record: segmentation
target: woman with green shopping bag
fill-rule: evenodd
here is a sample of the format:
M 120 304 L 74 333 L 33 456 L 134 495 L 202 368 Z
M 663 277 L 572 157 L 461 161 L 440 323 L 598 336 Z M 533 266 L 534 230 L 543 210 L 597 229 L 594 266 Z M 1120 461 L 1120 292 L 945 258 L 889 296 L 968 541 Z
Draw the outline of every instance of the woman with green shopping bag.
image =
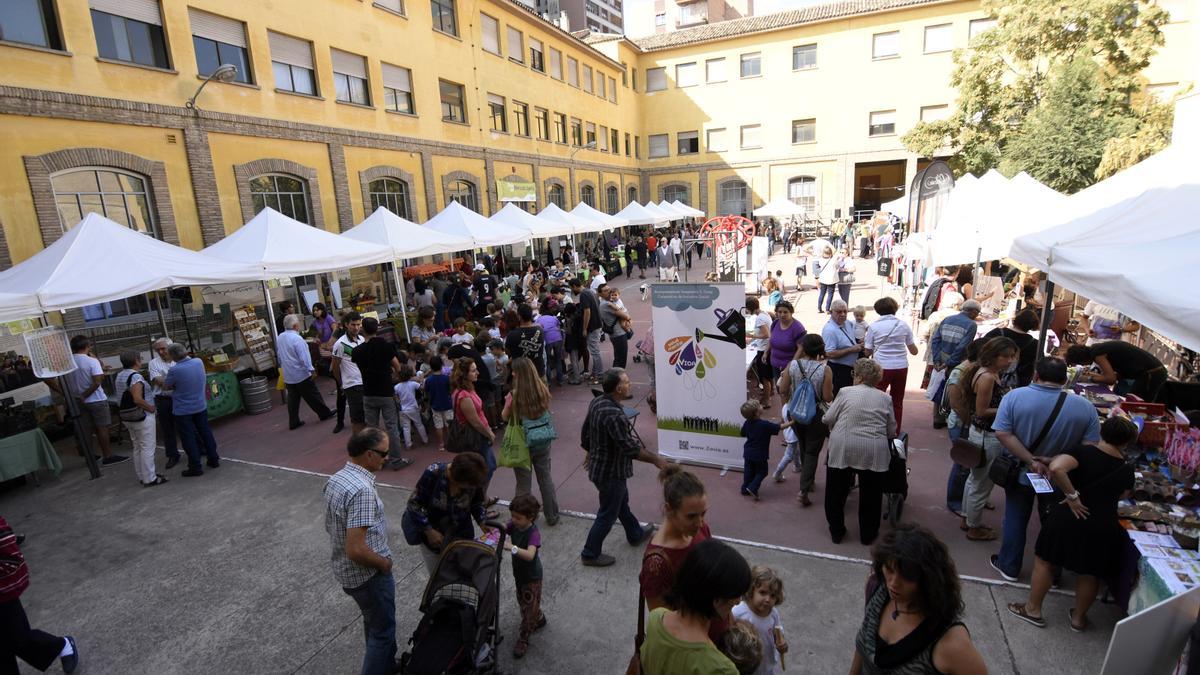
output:
M 538 374 L 532 361 L 524 357 L 518 357 L 511 362 L 512 388 L 506 399 L 501 415 L 509 424 L 510 431 L 506 431 L 505 444 L 509 443 L 510 432 L 513 437 L 515 461 L 519 450 L 515 445 L 518 429 L 527 452 L 527 459 L 524 463 L 513 461 L 516 480 L 516 495 L 530 494 L 532 473 L 536 473 L 544 513 L 547 525 L 554 526 L 559 522 L 559 510 L 551 470 L 550 450 L 552 442 L 557 436 L 549 409 L 551 396 L 547 386 Z

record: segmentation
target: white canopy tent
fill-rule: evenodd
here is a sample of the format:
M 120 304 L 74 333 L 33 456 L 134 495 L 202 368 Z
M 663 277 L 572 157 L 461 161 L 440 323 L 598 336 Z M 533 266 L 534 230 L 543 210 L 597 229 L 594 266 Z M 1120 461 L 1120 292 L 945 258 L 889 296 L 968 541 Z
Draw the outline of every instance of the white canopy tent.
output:
M 994 228 L 1005 226 L 1003 214 L 1009 195 L 1009 180 L 992 168 L 976 181 L 957 182 L 947 198 L 943 213 L 929 239 L 929 264 L 939 266 L 969 264 L 979 260 L 992 259 L 985 256 L 981 257 L 982 233 Z
M 702 218 L 706 215 L 703 211 L 694 208 L 688 205 L 683 203 L 679 200 L 675 200 L 671 204 L 679 209 L 681 212 L 693 217 Z
M 903 195 L 897 199 L 881 204 L 879 211 L 890 213 L 899 217 L 903 220 L 907 220 L 909 212 L 909 195 Z
M 666 217 L 669 221 L 683 218 L 685 216 L 664 209 L 652 201 L 648 201 L 644 206 L 647 211 L 656 215 Z
M 670 217 L 653 213 L 637 202 L 632 202 L 617 214 L 617 217 L 624 219 L 630 225 L 657 225 L 669 222 Z
M 572 235 L 596 231 L 602 226 L 598 223 L 591 221 L 564 210 L 550 202 L 539 212 L 538 217 L 558 224 L 563 228 L 563 233 Z
M 753 210 L 753 215 L 757 217 L 766 217 L 783 218 L 801 215 L 807 213 L 807 209 L 799 205 L 784 197 L 778 197 Z
M 250 263 L 223 260 L 173 245 L 114 222 L 96 213 L 90 213 L 58 240 L 31 257 L 0 274 L 0 315 L 10 318 L 25 318 L 49 311 L 58 311 L 126 298 L 175 286 L 205 285 L 260 279 L 258 268 Z
M 674 219 L 692 218 L 691 214 L 683 211 L 669 202 L 662 200 L 656 204 L 657 208 L 668 214 Z
M 220 241 L 204 249 L 202 253 L 228 262 L 254 266 L 259 272 L 252 278 L 262 280 L 328 272 L 392 261 L 394 254 L 390 247 L 343 237 L 293 219 L 268 207 L 240 228 Z M 221 281 L 233 281 L 237 279 L 225 279 Z
M 586 220 L 596 223 L 601 226 L 590 231 L 602 231 L 608 229 L 613 229 L 629 225 L 634 224 L 619 214 L 615 215 L 610 215 L 602 212 L 580 201 L 571 211 L 571 213 Z
M 469 240 L 473 248 L 509 245 L 529 240 L 531 234 L 529 230 L 495 222 L 463 206 L 455 201 L 451 201 L 444 210 L 426 222 L 424 227 L 439 233 Z
M 510 202 L 489 218 L 493 222 L 509 227 L 529 230 L 531 238 L 538 239 L 549 238 L 571 234 L 573 230 L 569 227 L 553 220 L 542 218 L 529 213 Z
M 412 258 L 439 253 L 446 253 L 471 248 L 471 242 L 465 238 L 439 233 L 402 218 L 383 207 L 378 207 L 375 212 L 351 229 L 340 235 L 354 240 L 389 247 L 393 252 L 393 277 L 401 308 L 401 314 L 407 336 L 409 329 L 405 299 L 405 290 L 400 271 L 400 266 L 394 261 L 405 258 Z

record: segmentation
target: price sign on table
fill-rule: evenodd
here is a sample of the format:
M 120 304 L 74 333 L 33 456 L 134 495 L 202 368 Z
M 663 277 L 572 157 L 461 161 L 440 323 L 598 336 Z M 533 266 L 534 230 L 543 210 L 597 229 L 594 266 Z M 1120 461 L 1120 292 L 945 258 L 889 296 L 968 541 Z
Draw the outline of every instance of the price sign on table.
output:
M 52 378 L 64 375 L 76 369 L 66 330 L 52 326 L 24 332 L 23 336 L 27 347 L 33 372 L 39 378 Z

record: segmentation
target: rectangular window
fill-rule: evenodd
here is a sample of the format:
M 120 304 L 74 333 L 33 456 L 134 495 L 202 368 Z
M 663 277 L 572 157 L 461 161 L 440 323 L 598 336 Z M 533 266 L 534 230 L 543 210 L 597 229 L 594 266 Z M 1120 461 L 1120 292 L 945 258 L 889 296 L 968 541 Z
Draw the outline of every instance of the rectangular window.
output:
M 43 47 L 58 50 L 63 49 L 53 0 L 5 0 L 0 6 L 0 40 Z
M 549 113 L 546 109 L 535 108 L 534 115 L 535 125 L 538 139 L 543 140 L 550 140 Z
M 491 130 L 499 132 L 508 132 L 506 113 L 505 98 L 489 93 L 487 96 L 490 118 L 491 118 Z
M 567 80 L 568 84 L 575 87 L 579 87 L 579 81 L 578 62 L 575 58 L 567 56 Z
M 728 150 L 726 128 L 714 128 L 706 130 L 706 150 L 709 152 L 724 152 Z
M 679 7 L 680 14 L 679 25 L 684 26 L 706 22 L 708 19 L 708 2 L 692 2 Z
M 602 99 L 607 98 L 607 88 L 605 76 L 601 72 L 596 72 L 596 95 Z
M 566 144 L 568 141 L 568 135 L 567 118 L 565 114 L 561 113 L 554 113 L 554 142 Z
M 669 156 L 669 134 L 653 134 L 648 137 L 649 141 L 649 157 L 654 158 L 665 157 Z
M 716 58 L 706 60 L 706 83 L 717 83 L 727 81 L 726 68 L 726 58 Z
M 442 120 L 452 122 L 467 123 L 464 102 L 464 89 L 462 85 L 444 80 L 439 80 L 439 89 L 442 112 Z
M 815 142 L 815 119 L 802 119 L 792 121 L 792 143 L 794 144 Z
M 388 10 L 401 15 L 404 15 L 404 6 L 402 0 L 374 0 L 373 4 L 378 7 Z
M 608 77 L 608 86 L 609 92 L 608 97 L 609 101 L 613 103 L 617 103 L 617 93 L 616 82 L 614 77 Z
M 158 0 L 90 0 L 91 16 L 99 54 L 105 58 L 165 69 L 170 68 Z
M 686 132 L 677 132 L 677 155 L 695 154 L 699 152 L 699 136 L 697 131 L 690 131 Z
M 612 129 L 610 132 L 610 151 L 614 154 L 620 154 L 620 135 L 617 129 Z
M 519 136 L 530 137 L 529 120 L 529 106 L 524 103 L 513 101 L 513 108 L 514 133 Z
M 817 68 L 817 44 L 808 44 L 793 47 L 792 58 L 792 66 L 793 70 L 805 70 Z
M 993 18 L 985 18 L 983 19 L 977 19 L 969 21 L 969 41 L 971 41 L 980 34 L 996 26 L 997 20 Z
M 655 27 L 661 27 L 665 26 L 666 22 L 666 17 L 665 13 L 659 13 L 655 15 Z
M 582 70 L 582 87 L 585 92 L 589 93 L 593 93 L 593 71 L 591 67 L 587 65 L 583 65 Z
M 432 24 L 434 29 L 453 36 L 458 37 L 455 4 L 454 0 L 431 0 Z
M 638 86 L 637 69 L 633 68 L 631 71 L 631 87 L 634 91 L 638 91 Z
M 634 147 L 633 147 L 635 159 L 640 159 L 640 136 L 635 135 L 634 138 Z
M 484 50 L 496 55 L 500 55 L 500 42 L 499 21 L 496 19 L 486 14 L 480 14 L 481 41 L 482 47 Z
M 370 99 L 365 58 L 357 55 L 331 48 L 331 55 L 336 93 L 336 100 L 363 105 L 370 105 Z
M 268 35 L 276 87 L 280 90 L 310 95 L 317 95 L 316 79 L 314 69 L 311 42 L 268 31 Z
M 761 131 L 761 125 L 757 124 L 745 125 L 741 126 L 740 131 L 741 136 L 740 143 L 742 149 L 752 149 L 761 147 L 760 133 Z
M 625 132 L 624 137 L 624 153 L 626 157 L 631 157 L 631 134 Z
M 623 87 L 628 87 L 628 66 L 625 62 L 621 62 L 621 82 Z
M 743 78 L 756 77 L 761 75 L 761 52 L 747 53 L 740 56 L 740 76 Z
M 591 146 L 595 150 L 597 140 L 596 133 L 596 124 L 588 122 L 585 127 L 586 135 L 585 145 Z
M 252 83 L 253 79 L 250 72 L 245 27 L 242 22 L 230 19 L 191 8 L 188 8 L 193 37 L 193 44 L 196 55 L 198 72 L 201 76 L 209 76 L 222 64 L 231 64 L 238 68 L 233 80 L 245 83 Z
M 602 152 L 608 152 L 609 148 L 608 141 L 609 137 L 608 128 L 604 126 L 600 126 L 598 140 L 599 144 L 598 149 Z
M 524 63 L 524 41 L 522 32 L 508 25 L 507 30 L 507 52 L 509 59 L 519 63 Z
M 951 51 L 953 44 L 953 28 L 952 24 L 947 23 L 930 26 L 926 26 L 924 30 L 924 53 L 926 54 Z
M 872 54 L 872 59 L 878 59 L 889 58 L 899 56 L 900 50 L 900 46 L 899 31 L 891 31 L 873 35 Z
M 895 133 L 895 109 L 888 111 L 881 111 L 871 112 L 869 118 L 869 136 L 880 136 L 891 135 Z
M 539 72 L 545 72 L 544 54 L 542 42 L 531 37 L 530 39 L 529 54 L 531 68 Z
M 411 71 L 406 68 L 391 65 L 386 63 L 381 63 L 382 70 L 386 109 L 396 112 L 408 114 L 416 114 L 411 79 Z
M 949 109 L 948 105 L 936 105 L 932 106 L 923 106 L 920 110 L 920 121 L 925 122 L 933 122 L 948 119 L 949 115 Z
M 571 145 L 578 147 L 583 145 L 583 126 L 582 121 L 576 118 L 571 118 Z
M 550 69 L 549 73 L 554 79 L 563 80 L 562 65 L 562 55 L 560 51 L 552 47 L 549 50 L 549 55 Z
M 699 84 L 699 69 L 696 62 L 676 64 L 676 86 L 681 88 L 695 86 Z
M 646 88 L 646 92 L 651 92 L 665 90 L 667 86 L 667 80 L 665 68 L 659 67 L 657 68 L 649 68 L 646 72 L 647 77 Z

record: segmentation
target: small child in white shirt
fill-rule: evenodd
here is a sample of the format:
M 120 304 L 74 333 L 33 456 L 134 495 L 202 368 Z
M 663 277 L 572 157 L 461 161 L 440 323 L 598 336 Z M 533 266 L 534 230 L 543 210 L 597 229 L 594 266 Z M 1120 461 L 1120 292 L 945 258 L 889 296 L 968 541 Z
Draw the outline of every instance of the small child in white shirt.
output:
M 793 424 L 783 430 L 783 439 L 785 443 L 785 452 L 773 475 L 775 482 L 780 483 L 786 480 L 784 472 L 789 462 L 794 464 L 794 471 L 798 473 L 801 469 L 801 462 L 802 458 L 798 446 L 798 437 Z
M 734 607 L 732 615 L 735 620 L 743 620 L 753 625 L 759 634 L 762 646 L 762 659 L 755 675 L 774 675 L 782 670 L 782 655 L 788 651 L 788 644 L 783 634 L 783 630 L 777 606 L 782 604 L 784 597 L 782 581 L 774 570 L 764 566 L 756 566 L 752 567 L 752 584 L 750 590 L 741 603 Z
M 866 320 L 866 308 L 860 305 L 855 307 L 851 310 L 854 317 L 853 323 L 855 334 L 855 338 L 860 344 L 864 342 L 870 324 Z
M 416 393 L 421 387 L 421 381 L 414 378 L 414 370 L 410 365 L 406 364 L 401 367 L 399 376 L 400 382 L 394 386 L 394 393 L 399 412 L 398 419 L 399 426 L 402 430 L 405 448 L 409 450 L 412 446 L 411 432 L 409 427 L 410 423 L 416 428 L 423 444 L 428 443 L 428 438 L 426 430 L 421 418 Z

